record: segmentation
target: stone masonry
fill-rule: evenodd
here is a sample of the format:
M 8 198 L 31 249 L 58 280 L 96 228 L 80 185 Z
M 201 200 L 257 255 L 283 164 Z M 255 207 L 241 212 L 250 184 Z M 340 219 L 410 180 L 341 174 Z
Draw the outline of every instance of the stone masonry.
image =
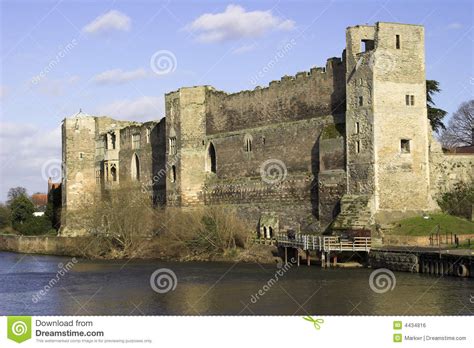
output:
M 474 158 L 473 154 L 453 155 L 445 154 L 434 138 L 427 118 L 425 81 L 424 30 L 423 26 L 380 22 L 372 26 L 364 25 L 347 28 L 346 47 L 341 58 L 329 58 L 325 65 L 271 82 L 268 87 L 228 94 L 209 86 L 184 87 L 165 95 L 165 117 L 160 120 L 142 123 L 113 120 L 108 117 L 90 116 L 80 113 L 63 121 L 63 235 L 88 234 L 80 229 L 80 221 L 68 220 L 73 212 L 96 196 L 123 183 L 133 182 L 150 193 L 150 204 L 184 208 L 208 205 L 223 205 L 237 207 L 240 214 L 254 223 L 256 235 L 269 237 L 278 232 L 290 229 L 303 232 L 322 233 L 330 227 L 344 231 L 370 231 L 375 225 L 422 213 L 438 210 L 436 196 L 457 182 L 471 180 L 473 176 Z

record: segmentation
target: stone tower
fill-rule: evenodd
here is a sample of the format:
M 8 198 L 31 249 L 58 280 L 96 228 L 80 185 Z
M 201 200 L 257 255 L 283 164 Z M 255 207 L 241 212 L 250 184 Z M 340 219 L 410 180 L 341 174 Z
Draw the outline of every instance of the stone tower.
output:
M 370 212 L 369 224 L 375 222 L 384 222 L 434 209 L 430 195 L 429 156 L 429 137 L 431 130 L 427 116 L 426 101 L 426 85 L 424 51 L 424 30 L 423 26 L 389 23 L 378 23 L 374 26 L 357 26 L 348 28 L 346 34 L 347 45 L 346 50 L 346 84 L 347 101 L 346 122 L 347 194 L 342 200 L 342 208 L 356 202 L 365 207 L 351 207 L 355 210 Z
M 96 187 L 95 178 L 95 146 L 96 124 L 95 117 L 80 113 L 70 118 L 65 118 L 62 125 L 62 168 L 63 172 L 62 183 L 62 205 L 63 209 L 61 219 L 61 225 L 71 229 L 77 230 L 77 226 L 74 222 L 74 211 L 88 202 L 91 204 L 92 200 L 91 194 L 95 192 Z M 64 229 L 61 234 L 69 234 Z
M 206 141 L 206 97 L 209 87 L 205 86 L 182 88 L 165 96 L 166 108 L 166 135 L 167 139 L 166 146 L 167 180 L 166 184 L 167 192 L 167 204 L 173 206 L 191 206 L 203 204 L 202 190 L 206 177 L 206 160 L 207 154 L 206 150 L 209 145 Z

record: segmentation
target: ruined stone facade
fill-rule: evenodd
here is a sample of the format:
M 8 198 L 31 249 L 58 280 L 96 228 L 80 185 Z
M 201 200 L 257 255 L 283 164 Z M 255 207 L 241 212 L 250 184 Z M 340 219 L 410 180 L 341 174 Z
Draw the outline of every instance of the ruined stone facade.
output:
M 437 210 L 435 196 L 457 181 L 469 180 L 473 176 L 474 155 L 446 156 L 431 135 L 426 106 L 424 43 L 424 30 L 422 26 L 390 23 L 378 23 L 374 26 L 358 26 L 347 28 L 346 47 L 341 58 L 329 58 L 325 66 L 274 81 L 267 87 L 230 94 L 206 86 L 186 87 L 165 95 L 166 115 L 158 122 L 136 123 L 79 114 L 63 121 L 63 225 L 68 229 L 68 213 L 98 193 L 125 182 L 135 182 L 150 193 L 150 204 L 183 207 L 210 205 L 230 205 L 255 224 L 256 233 L 267 237 L 279 231 L 323 232 L 329 225 L 341 229 L 367 229 L 376 224 L 419 213 Z

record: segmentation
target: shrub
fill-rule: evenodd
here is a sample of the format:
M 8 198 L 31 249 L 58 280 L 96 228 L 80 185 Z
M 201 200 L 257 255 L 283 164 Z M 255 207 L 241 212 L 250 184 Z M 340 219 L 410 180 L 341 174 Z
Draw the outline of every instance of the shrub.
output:
M 452 190 L 441 194 L 438 200 L 438 203 L 440 207 L 445 213 L 461 217 L 468 219 L 471 219 L 472 209 L 472 205 L 474 205 L 474 182 L 469 183 L 459 183 L 454 186 Z
M 51 234 L 55 235 L 56 231 L 52 228 L 51 221 L 47 217 L 43 216 L 36 217 L 32 216 L 22 223 L 18 223 L 14 224 L 14 228 L 23 235 L 38 235 Z

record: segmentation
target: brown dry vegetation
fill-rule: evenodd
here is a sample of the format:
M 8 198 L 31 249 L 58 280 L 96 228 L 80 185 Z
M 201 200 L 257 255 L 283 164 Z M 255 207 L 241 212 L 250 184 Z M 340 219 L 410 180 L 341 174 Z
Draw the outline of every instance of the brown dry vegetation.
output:
M 252 229 L 250 225 L 231 208 L 223 207 L 205 207 L 184 209 L 180 208 L 152 208 L 149 196 L 133 186 L 129 186 L 110 191 L 107 199 L 96 200 L 88 206 L 75 213 L 76 217 L 80 219 L 81 227 L 94 236 L 91 243 L 84 241 L 82 245 L 77 246 L 84 256 L 112 258 L 155 257 L 173 259 L 200 259 L 204 260 L 227 256 L 231 257 L 241 252 L 246 248 Z

